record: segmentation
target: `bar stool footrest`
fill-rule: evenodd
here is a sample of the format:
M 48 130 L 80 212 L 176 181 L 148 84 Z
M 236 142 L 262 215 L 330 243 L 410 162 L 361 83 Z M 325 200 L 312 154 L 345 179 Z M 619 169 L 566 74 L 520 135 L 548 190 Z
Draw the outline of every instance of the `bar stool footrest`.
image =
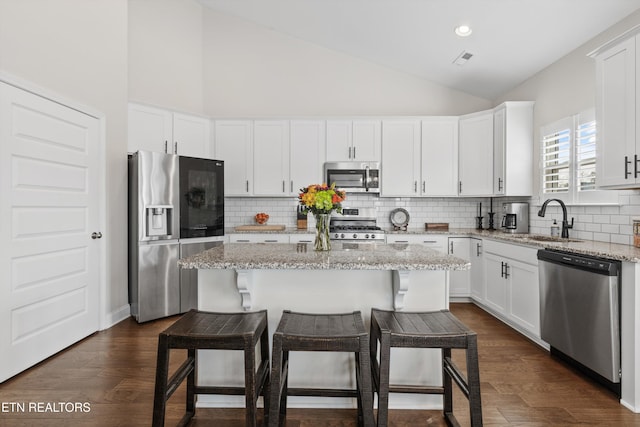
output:
M 453 362 L 449 357 L 444 358 L 444 368 L 451 378 L 454 380 L 468 400 L 469 396 L 469 390 L 467 382 L 460 370 Z
M 358 392 L 354 389 L 343 389 L 321 388 L 295 388 L 287 387 L 287 396 L 309 396 L 332 397 L 358 397 Z
M 191 358 L 187 358 L 187 359 L 170 378 L 167 382 L 167 390 L 165 394 L 165 400 L 169 399 L 177 389 L 183 381 L 195 368 L 195 359 Z
M 412 385 L 389 385 L 389 392 L 401 393 L 414 394 L 444 394 L 444 386 L 434 386 Z

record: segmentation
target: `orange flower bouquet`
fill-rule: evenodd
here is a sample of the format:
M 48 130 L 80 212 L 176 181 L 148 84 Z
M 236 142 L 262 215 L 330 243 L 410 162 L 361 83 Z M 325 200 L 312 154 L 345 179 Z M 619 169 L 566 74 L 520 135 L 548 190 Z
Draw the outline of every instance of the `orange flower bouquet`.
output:
M 335 184 L 328 186 L 325 184 L 320 185 L 314 184 L 300 190 L 299 198 L 299 202 L 302 207 L 305 214 L 310 212 L 313 213 L 316 220 L 316 233 L 314 246 L 315 250 L 322 251 L 331 249 L 331 245 L 329 237 L 329 226 L 330 214 L 334 211 L 341 213 L 342 209 L 341 203 L 346 199 L 346 192 L 335 189 Z

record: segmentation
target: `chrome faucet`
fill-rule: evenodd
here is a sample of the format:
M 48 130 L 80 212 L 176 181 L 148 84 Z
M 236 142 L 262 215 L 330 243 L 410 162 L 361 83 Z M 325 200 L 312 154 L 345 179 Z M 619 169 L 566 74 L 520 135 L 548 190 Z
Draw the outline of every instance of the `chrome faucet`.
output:
M 567 210 L 565 205 L 563 201 L 559 199 L 547 199 L 542 205 L 537 215 L 544 218 L 545 214 L 546 208 L 549 202 L 554 201 L 558 202 L 562 208 L 563 214 L 562 226 L 561 235 L 562 238 L 568 238 L 569 236 L 568 230 L 573 228 L 574 222 L 574 218 L 571 219 L 571 224 L 569 224 L 567 216 Z

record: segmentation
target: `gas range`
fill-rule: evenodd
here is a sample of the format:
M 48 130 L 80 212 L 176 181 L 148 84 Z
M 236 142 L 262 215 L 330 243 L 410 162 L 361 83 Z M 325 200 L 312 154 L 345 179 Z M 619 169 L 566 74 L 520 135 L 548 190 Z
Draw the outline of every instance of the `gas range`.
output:
M 356 242 L 370 242 L 385 243 L 385 231 L 376 225 L 376 210 L 372 208 L 344 208 L 341 214 L 333 213 L 330 222 L 330 239 L 335 241 Z

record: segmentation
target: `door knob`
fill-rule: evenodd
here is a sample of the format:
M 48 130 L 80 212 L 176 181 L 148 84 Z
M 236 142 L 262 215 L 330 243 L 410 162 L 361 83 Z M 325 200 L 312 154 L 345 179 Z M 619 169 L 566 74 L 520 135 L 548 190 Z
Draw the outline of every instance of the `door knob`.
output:
M 94 232 L 91 234 L 91 238 L 94 239 L 100 239 L 102 237 L 102 233 L 100 232 Z

